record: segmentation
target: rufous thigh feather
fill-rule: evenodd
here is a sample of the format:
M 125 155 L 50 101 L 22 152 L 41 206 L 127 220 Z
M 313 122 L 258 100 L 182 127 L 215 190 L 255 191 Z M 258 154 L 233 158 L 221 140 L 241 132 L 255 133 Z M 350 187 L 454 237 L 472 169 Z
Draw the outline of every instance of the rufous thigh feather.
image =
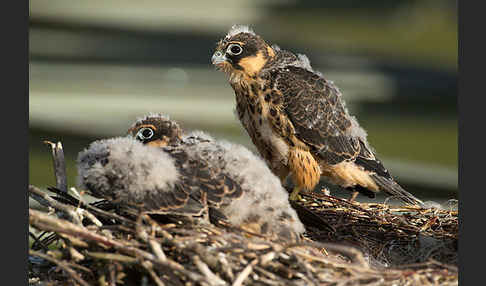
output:
M 289 152 L 289 159 L 288 164 L 290 169 L 292 173 L 293 179 L 298 186 L 303 187 L 308 190 L 312 190 L 316 186 L 319 181 L 321 174 L 320 168 L 317 162 L 309 151 L 304 150 L 299 148 L 292 148 Z

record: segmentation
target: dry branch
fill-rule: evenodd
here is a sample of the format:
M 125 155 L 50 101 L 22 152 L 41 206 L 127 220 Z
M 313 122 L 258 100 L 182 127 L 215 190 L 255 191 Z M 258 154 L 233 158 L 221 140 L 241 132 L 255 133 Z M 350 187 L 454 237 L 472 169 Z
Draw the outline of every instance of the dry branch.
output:
M 44 141 L 44 143 L 50 146 L 52 151 L 53 159 L 54 172 L 56 181 L 56 185 L 58 189 L 62 190 L 63 192 L 67 193 L 67 178 L 66 167 L 65 163 L 64 154 L 61 142 L 54 143 L 49 141 Z

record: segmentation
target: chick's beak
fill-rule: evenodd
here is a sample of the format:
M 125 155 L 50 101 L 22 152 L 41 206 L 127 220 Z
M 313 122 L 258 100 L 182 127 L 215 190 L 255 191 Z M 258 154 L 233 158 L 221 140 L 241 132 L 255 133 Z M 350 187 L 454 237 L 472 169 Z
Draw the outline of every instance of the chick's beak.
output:
M 223 64 L 224 62 L 228 62 L 231 61 L 227 58 L 226 58 L 225 54 L 220 51 L 216 51 L 213 55 L 211 60 L 213 65 L 217 65 L 216 66 Z

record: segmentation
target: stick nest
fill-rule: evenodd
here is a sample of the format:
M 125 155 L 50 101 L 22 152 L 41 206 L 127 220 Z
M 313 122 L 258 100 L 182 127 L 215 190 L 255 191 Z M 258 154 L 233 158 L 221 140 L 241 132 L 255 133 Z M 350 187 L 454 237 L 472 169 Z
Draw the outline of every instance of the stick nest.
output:
M 45 207 L 41 210 L 29 208 L 29 219 L 31 242 L 29 253 L 29 285 L 272 285 L 458 285 L 457 259 L 458 211 L 431 208 L 395 207 L 384 204 L 359 203 L 324 195 L 311 194 L 303 196 L 305 200 L 293 204 L 307 230 L 303 239 L 297 242 L 272 240 L 224 223 L 212 224 L 203 217 L 195 218 L 142 215 L 104 200 L 87 203 L 84 196 L 67 192 L 61 145 L 48 142 L 53 150 L 57 188 L 48 188 L 55 194 L 50 194 L 34 186 L 29 186 L 29 196 Z

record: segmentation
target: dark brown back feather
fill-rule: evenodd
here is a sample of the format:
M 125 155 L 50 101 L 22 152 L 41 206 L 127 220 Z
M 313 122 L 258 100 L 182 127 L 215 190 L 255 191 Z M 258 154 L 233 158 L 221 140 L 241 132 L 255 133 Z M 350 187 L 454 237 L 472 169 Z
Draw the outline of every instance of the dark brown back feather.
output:
M 312 150 L 316 154 L 327 163 L 332 165 L 347 160 L 352 160 L 360 153 L 359 138 L 348 135 L 347 131 L 351 126 L 351 122 L 340 96 L 340 92 L 334 85 L 318 75 L 310 71 L 303 68 L 291 66 L 269 72 L 276 78 L 274 88 L 281 92 L 283 96 L 283 101 L 282 106 L 283 110 L 290 120 L 295 130 L 296 137 L 310 146 Z
M 203 202 L 203 194 L 205 194 L 209 208 L 218 208 L 225 203 L 224 197 L 239 198 L 243 193 L 241 186 L 221 170 L 212 168 L 203 160 L 192 158 L 181 148 L 173 147 L 167 147 L 162 149 L 174 159 L 174 164 L 181 175 L 179 184 L 172 191 L 170 196 L 165 196 L 165 200 L 170 200 L 170 204 L 175 210 L 183 212 L 197 210 L 201 211 L 204 207 Z M 182 203 L 179 197 L 183 197 L 182 193 L 186 193 L 188 198 Z

